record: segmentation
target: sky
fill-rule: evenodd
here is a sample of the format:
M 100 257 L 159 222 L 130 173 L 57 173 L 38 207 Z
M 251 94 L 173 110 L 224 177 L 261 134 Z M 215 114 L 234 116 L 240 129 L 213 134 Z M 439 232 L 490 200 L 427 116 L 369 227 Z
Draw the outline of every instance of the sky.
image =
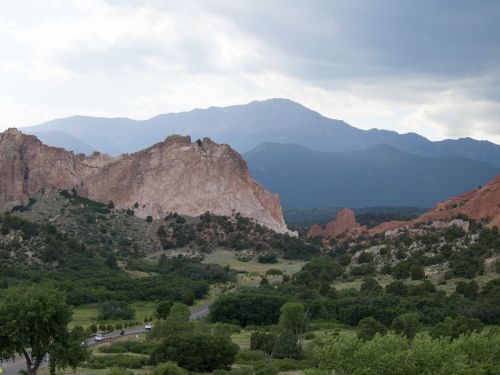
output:
M 114 0 L 1 0 L 0 5 L 0 129 L 38 124 L 51 119 L 79 114 L 86 115 L 147 119 L 161 113 L 177 112 L 212 106 L 224 106 L 277 97 L 294 100 L 328 117 L 342 120 L 362 129 L 380 128 L 404 132 L 415 132 L 434 140 L 469 137 L 500 142 L 500 1 L 426 0 L 344 0 L 306 1 L 284 0 L 206 0 L 202 1 Z

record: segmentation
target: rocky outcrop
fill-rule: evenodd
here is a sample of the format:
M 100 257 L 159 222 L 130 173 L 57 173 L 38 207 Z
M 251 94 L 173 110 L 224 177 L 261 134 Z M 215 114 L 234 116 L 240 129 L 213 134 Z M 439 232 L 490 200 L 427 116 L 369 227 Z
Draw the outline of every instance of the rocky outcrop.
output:
M 323 228 L 318 224 L 312 225 L 308 233 L 308 237 L 312 237 L 321 236 L 325 239 L 330 238 L 334 238 L 348 236 L 350 237 L 359 235 L 361 233 L 366 231 L 366 226 L 360 226 L 356 221 L 355 214 L 351 209 L 345 208 L 338 212 L 335 220 L 331 221 Z
M 283 217 L 279 197 L 263 189 L 250 174 L 244 159 L 229 146 L 216 144 L 207 138 L 192 143 L 190 137 L 170 136 L 164 141 L 139 152 L 112 157 L 98 153 L 91 156 L 76 155 L 63 149 L 44 145 L 36 137 L 24 134 L 15 129 L 10 129 L 0 134 L 0 211 L 19 204 L 26 204 L 29 198 L 41 193 L 65 189 L 76 189 L 80 194 L 101 202 L 113 201 L 117 208 L 134 208 L 136 215 L 140 217 L 152 216 L 158 218 L 169 212 L 176 212 L 186 215 L 197 216 L 207 211 L 220 215 L 231 215 L 238 212 L 280 233 L 288 233 Z
M 490 227 L 496 226 L 500 228 L 500 174 L 486 185 L 457 197 L 444 201 L 439 203 L 429 211 L 416 219 L 408 222 L 395 221 L 383 223 L 376 227 L 369 230 L 369 234 L 385 233 L 400 228 L 406 227 L 411 228 L 418 223 L 429 223 L 449 220 L 460 215 L 465 215 L 470 218 L 483 223 L 485 226 Z

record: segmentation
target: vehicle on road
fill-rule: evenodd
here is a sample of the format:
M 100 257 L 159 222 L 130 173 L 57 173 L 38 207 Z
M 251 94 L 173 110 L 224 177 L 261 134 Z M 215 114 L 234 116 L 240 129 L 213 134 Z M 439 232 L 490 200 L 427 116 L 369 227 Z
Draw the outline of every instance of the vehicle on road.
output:
M 146 323 L 144 329 L 147 330 L 151 330 L 153 326 L 153 324 L 151 323 Z
M 104 341 L 104 339 L 102 335 L 101 334 L 97 334 L 94 338 L 95 343 L 96 342 L 100 342 Z

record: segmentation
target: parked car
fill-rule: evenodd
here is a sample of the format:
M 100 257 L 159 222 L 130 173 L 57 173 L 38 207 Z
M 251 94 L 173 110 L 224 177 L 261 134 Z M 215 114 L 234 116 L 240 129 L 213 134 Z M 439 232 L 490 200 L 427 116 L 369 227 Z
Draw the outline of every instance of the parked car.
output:
M 153 324 L 151 323 L 146 323 L 144 328 L 146 329 L 144 330 L 151 330 L 153 326 Z
M 96 336 L 94 338 L 95 342 L 100 342 L 104 341 L 104 339 L 102 335 L 100 334 L 96 334 Z

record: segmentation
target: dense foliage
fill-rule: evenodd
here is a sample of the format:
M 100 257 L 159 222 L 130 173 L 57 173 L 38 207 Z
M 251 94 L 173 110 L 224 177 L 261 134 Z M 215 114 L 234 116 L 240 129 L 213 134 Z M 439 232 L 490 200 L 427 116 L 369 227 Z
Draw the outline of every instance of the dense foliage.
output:
M 306 375 L 319 375 L 333 373 L 356 375 L 377 375 L 381 374 L 390 375 L 479 375 L 500 373 L 500 335 L 489 337 L 476 334 L 468 336 L 462 336 L 453 341 L 444 338 L 440 339 L 433 339 L 429 336 L 424 334 L 418 335 L 412 340 L 400 335 L 390 333 L 384 336 L 377 335 L 372 341 L 364 341 L 355 337 L 345 336 L 340 336 L 333 339 L 325 346 L 318 351 L 319 363 L 319 369 L 307 370 Z

